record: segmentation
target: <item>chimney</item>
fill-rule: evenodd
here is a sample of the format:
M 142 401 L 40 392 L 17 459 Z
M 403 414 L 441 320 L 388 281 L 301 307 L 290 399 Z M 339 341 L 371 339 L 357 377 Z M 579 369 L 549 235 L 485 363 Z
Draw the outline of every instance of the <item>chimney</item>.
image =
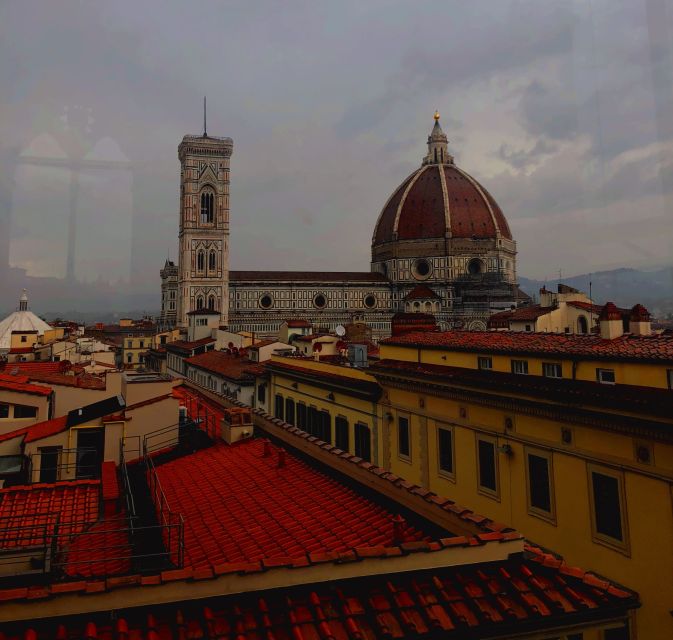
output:
M 611 340 L 619 337 L 623 335 L 623 323 L 621 314 L 619 310 L 613 302 L 607 302 L 604 306 L 599 316 L 600 334 L 603 339 Z
M 636 304 L 631 310 L 629 318 L 629 331 L 634 335 L 642 336 L 651 335 L 651 318 L 647 309 L 640 304 Z

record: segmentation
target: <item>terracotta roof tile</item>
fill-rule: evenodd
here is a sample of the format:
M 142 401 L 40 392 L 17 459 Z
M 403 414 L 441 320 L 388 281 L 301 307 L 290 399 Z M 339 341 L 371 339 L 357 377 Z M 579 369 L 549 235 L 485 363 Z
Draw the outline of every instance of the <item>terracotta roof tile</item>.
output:
M 380 345 L 404 345 L 483 353 L 520 353 L 546 355 L 552 354 L 561 357 L 583 356 L 589 358 L 604 358 L 617 360 L 628 359 L 673 362 L 673 335 L 656 334 L 648 336 L 640 336 L 625 334 L 612 340 L 604 339 L 597 335 L 582 335 L 547 333 L 478 331 L 448 331 L 446 332 L 414 332 L 382 340 Z
M 361 640 L 365 638 L 447 638 L 482 637 L 480 630 L 489 635 L 511 635 L 518 622 L 527 630 L 552 630 L 624 615 L 639 605 L 637 595 L 600 579 L 560 576 L 559 571 L 542 565 L 532 549 L 527 556 L 479 565 L 462 565 L 356 579 L 299 585 L 283 589 L 221 596 L 212 599 L 178 602 L 170 607 L 147 605 L 133 610 L 117 609 L 113 621 L 108 613 L 93 613 L 42 622 L 39 627 L 45 633 L 44 638 L 131 638 L 145 640 L 214 637 L 229 639 L 275 638 Z M 311 563 L 346 561 L 372 561 L 371 548 L 348 554 L 311 554 Z M 166 572 L 160 577 L 142 576 L 142 584 L 203 579 L 202 573 L 177 570 Z M 39 637 L 32 631 L 33 621 L 6 625 L 5 640 L 24 640 Z M 255 572 L 261 569 L 258 562 L 218 566 L 215 575 Z M 112 579 L 105 582 L 76 583 L 71 592 L 92 593 L 116 586 Z M 280 557 L 267 562 L 269 571 L 286 571 L 295 565 Z M 29 598 L 29 589 L 0 592 L 0 599 L 12 600 Z M 48 588 L 50 593 L 69 589 L 65 584 Z
M 185 558 L 190 567 L 209 566 L 224 562 L 254 562 L 275 557 L 296 558 L 311 552 L 330 551 L 345 552 L 357 546 L 389 545 L 393 543 L 392 515 L 379 505 L 357 494 L 335 480 L 315 470 L 286 451 L 283 468 L 277 466 L 278 450 L 268 457 L 263 456 L 265 446 L 263 440 L 247 440 L 234 447 L 220 444 L 157 467 L 157 473 L 171 508 L 185 517 Z M 405 541 L 416 541 L 424 538 L 424 534 L 411 526 L 406 526 L 403 536 Z M 246 530 L 249 535 L 241 538 L 240 530 Z
M 247 370 L 253 363 L 247 358 L 237 356 L 221 351 L 210 351 L 190 357 L 185 360 L 187 364 L 198 368 L 205 371 L 237 381 L 250 380 L 251 377 Z

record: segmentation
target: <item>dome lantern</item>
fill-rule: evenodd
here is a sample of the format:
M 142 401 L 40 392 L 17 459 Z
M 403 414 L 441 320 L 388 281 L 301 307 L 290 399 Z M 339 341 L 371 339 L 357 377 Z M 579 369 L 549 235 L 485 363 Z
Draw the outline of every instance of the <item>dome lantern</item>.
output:
M 434 125 L 430 134 L 427 139 L 428 149 L 428 154 L 423 158 L 422 165 L 433 164 L 453 164 L 454 159 L 448 152 L 448 140 L 439 123 L 440 115 L 436 110 L 434 116 Z

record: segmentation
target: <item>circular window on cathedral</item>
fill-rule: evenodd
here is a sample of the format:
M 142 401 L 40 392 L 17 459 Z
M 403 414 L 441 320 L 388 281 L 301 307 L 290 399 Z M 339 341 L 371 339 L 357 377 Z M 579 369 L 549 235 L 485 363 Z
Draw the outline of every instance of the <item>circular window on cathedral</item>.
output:
M 427 279 L 431 274 L 432 269 L 431 265 L 429 261 L 425 259 L 418 259 L 413 263 L 412 268 L 412 273 L 415 278 L 421 280 Z
M 377 303 L 376 297 L 372 294 L 369 294 L 364 297 L 364 306 L 367 308 L 372 309 L 376 307 Z
M 264 309 L 268 309 L 272 307 L 273 303 L 273 299 L 271 295 L 267 294 L 265 294 L 260 297 L 259 302 L 259 306 Z
M 327 301 L 326 297 L 322 294 L 317 294 L 314 298 L 313 302 L 315 307 L 321 309 L 327 306 Z
M 468 262 L 467 268 L 467 272 L 471 275 L 479 275 L 485 271 L 485 267 L 483 261 L 477 258 L 474 258 Z

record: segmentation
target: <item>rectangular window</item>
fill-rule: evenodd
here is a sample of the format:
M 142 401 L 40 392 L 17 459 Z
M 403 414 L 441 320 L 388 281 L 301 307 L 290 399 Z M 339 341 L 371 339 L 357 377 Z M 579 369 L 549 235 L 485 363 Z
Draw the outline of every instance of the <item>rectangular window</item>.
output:
M 140 341 L 139 342 L 139 348 L 144 348 L 144 341 L 142 340 Z
M 626 625 L 618 628 L 606 629 L 603 633 L 603 640 L 629 640 L 630 637 L 628 628 Z
M 543 363 L 542 367 L 543 369 L 543 376 L 550 378 L 562 378 L 562 368 L 561 364 L 555 363 Z
M 132 353 L 128 353 L 127 356 L 127 361 L 128 363 L 132 363 L 133 358 L 133 354 Z
M 21 342 L 23 343 L 27 342 L 27 336 L 23 335 L 21 337 Z
M 276 393 L 275 400 L 275 417 L 284 420 L 284 400 L 282 395 Z
M 329 412 L 325 410 L 319 412 L 318 417 L 317 433 L 315 435 L 322 440 L 327 443 L 331 443 L 332 438 L 331 435 L 331 416 Z
M 127 341 L 127 348 L 132 348 L 133 344 L 131 340 Z
M 444 427 L 440 427 L 438 430 L 438 445 L 439 467 L 440 473 L 454 475 L 454 458 L 453 433 L 453 429 Z
M 612 369 L 608 369 L 596 368 L 596 375 L 597 381 L 603 384 L 615 384 L 616 381 L 615 376 L 615 371 Z
M 516 374 L 527 375 L 528 373 L 528 361 L 524 360 L 511 360 L 511 369 L 512 373 Z
M 347 419 L 341 416 L 337 416 L 335 419 L 335 446 L 343 451 L 349 452 L 349 425 Z
M 265 403 L 265 393 L 266 387 L 264 384 L 260 384 L 257 388 L 257 397 L 258 403 L 263 404 Z
M 302 429 L 306 431 L 307 423 L 307 409 L 305 403 L 297 403 L 297 426 Z
M 355 455 L 371 463 L 371 441 L 370 430 L 367 425 L 357 422 L 354 428 L 355 444 Z
M 295 403 L 293 399 L 287 397 L 285 404 L 285 420 L 288 424 L 295 425 Z
M 626 529 L 624 517 L 622 480 L 619 474 L 602 469 L 600 471 L 590 466 L 590 490 L 591 494 L 594 536 L 599 540 L 622 548 L 626 547 Z
M 311 405 L 308 409 L 307 422 L 307 426 L 306 431 L 315 437 L 317 434 L 319 420 L 317 408 Z
M 553 496 L 552 479 L 551 456 L 545 452 L 527 452 L 527 469 L 529 510 L 534 514 L 549 518 L 553 517 L 554 513 L 553 506 Z
M 62 447 L 58 446 L 52 446 L 48 447 L 43 447 L 39 448 L 40 456 L 40 467 L 39 482 L 50 483 L 56 482 L 59 478 L 59 461 Z
M 398 419 L 398 452 L 400 456 L 410 458 L 410 445 L 409 422 L 408 418 L 399 416 Z
M 478 368 L 481 370 L 491 370 L 492 368 L 492 358 L 490 357 L 478 357 Z
M 0 419 L 9 417 L 9 405 L 4 403 L 0 403 Z
M 497 463 L 496 456 L 495 441 L 477 438 L 477 452 L 478 474 L 479 489 L 490 494 L 498 494 L 497 471 Z

